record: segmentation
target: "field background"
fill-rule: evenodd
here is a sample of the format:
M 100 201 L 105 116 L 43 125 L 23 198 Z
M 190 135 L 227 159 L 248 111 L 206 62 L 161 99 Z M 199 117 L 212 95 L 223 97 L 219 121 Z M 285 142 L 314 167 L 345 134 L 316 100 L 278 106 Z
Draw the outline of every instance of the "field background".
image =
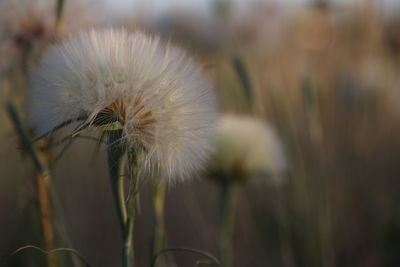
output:
M 367 267 L 400 266 L 400 17 L 393 8 L 387 12 L 380 1 L 351 1 L 347 4 L 338 4 L 327 1 L 310 1 L 298 6 L 255 1 L 240 10 L 234 2 L 221 0 L 209 5 L 207 12 L 175 7 L 163 12 L 154 12 L 150 3 L 114 12 L 93 1 L 85 2 L 66 0 L 59 28 L 55 29 L 55 1 L 3 0 L 0 4 L 0 97 L 3 104 L 11 100 L 25 118 L 25 91 L 29 83 L 28 73 L 51 43 L 57 42 L 69 34 L 90 27 L 123 26 L 133 31 L 139 29 L 158 34 L 167 40 L 185 48 L 203 66 L 219 97 L 221 113 L 250 114 L 264 119 L 274 126 L 284 143 L 290 167 L 279 184 L 269 180 L 250 180 L 237 186 L 238 194 L 234 235 L 234 267 L 282 266 L 287 267 Z M 94 142 L 79 140 L 52 168 L 51 192 L 54 197 L 56 247 L 72 247 L 81 253 L 93 267 L 119 266 L 119 234 L 108 181 L 104 147 L 97 154 Z M 4 108 L 0 114 L 0 256 L 5 257 L 21 246 L 30 244 L 43 247 L 35 186 L 35 172 L 29 158 L 22 149 Z M 218 256 L 218 186 L 203 173 L 193 181 L 168 188 L 166 200 L 165 221 L 169 245 L 199 248 Z M 147 184 L 141 195 L 141 212 L 135 228 L 136 256 L 137 266 L 149 266 L 149 242 L 153 221 L 149 189 Z M 4 261 L 4 266 L 45 266 L 45 257 L 36 251 L 27 250 Z M 177 266 L 193 266 L 199 256 L 185 253 L 173 253 Z M 77 258 L 63 257 L 66 266 L 81 266 Z M 255 105 L 249 107 L 244 88 L 251 90 Z

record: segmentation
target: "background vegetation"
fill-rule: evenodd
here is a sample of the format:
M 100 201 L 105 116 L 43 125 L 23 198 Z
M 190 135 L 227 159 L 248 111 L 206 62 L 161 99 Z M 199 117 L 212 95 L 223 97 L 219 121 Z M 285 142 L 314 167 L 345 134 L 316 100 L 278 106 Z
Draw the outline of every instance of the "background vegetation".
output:
M 0 97 L 3 104 L 11 100 L 24 118 L 24 94 L 29 82 L 28 74 L 47 47 L 70 33 L 92 26 L 114 25 L 161 34 L 164 38 L 184 47 L 203 65 L 219 96 L 221 113 L 249 114 L 263 118 L 275 127 L 284 142 L 290 168 L 280 183 L 273 183 L 268 177 L 239 184 L 234 233 L 234 266 L 285 266 L 364 267 L 400 265 L 400 163 L 400 16 L 387 16 L 380 8 L 379 1 L 359 1 L 342 7 L 322 0 L 296 9 L 265 3 L 259 3 L 239 12 L 230 1 L 216 1 L 208 16 L 177 10 L 154 17 L 149 15 L 150 5 L 131 14 L 107 16 L 96 4 L 67 0 L 58 26 L 54 1 L 3 1 L 0 5 Z M 72 247 L 81 253 L 92 266 L 119 266 L 119 232 L 110 192 L 104 148 L 96 153 L 96 144 L 85 139 L 74 143 L 60 160 L 51 164 L 52 178 L 50 193 L 54 195 L 55 247 Z M 19 247 L 29 244 L 44 247 L 38 212 L 39 208 L 34 167 L 22 147 L 4 109 L 0 114 L 0 248 L 0 254 L 6 257 Z M 168 244 L 198 248 L 218 255 L 218 186 L 203 174 L 192 182 L 171 187 L 166 194 L 165 222 Z M 141 211 L 135 231 L 137 266 L 149 266 L 150 238 L 154 219 L 150 199 L 150 188 L 148 184 L 141 196 Z M 45 266 L 45 256 L 35 251 L 27 250 L 4 261 L 5 266 Z M 173 254 L 177 266 L 193 266 L 198 256 L 181 252 Z M 81 266 L 76 258 L 63 256 L 67 266 Z

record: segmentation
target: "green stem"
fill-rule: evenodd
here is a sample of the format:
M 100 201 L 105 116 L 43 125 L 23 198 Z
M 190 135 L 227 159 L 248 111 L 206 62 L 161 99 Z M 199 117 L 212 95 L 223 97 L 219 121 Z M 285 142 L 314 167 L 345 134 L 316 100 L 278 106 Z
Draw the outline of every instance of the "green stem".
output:
M 108 160 L 111 183 L 112 190 L 117 213 L 119 218 L 122 240 L 122 267 L 132 267 L 134 264 L 133 241 L 132 237 L 133 235 L 136 199 L 136 195 L 130 195 L 126 204 L 125 191 L 125 183 L 124 179 L 125 173 L 125 159 L 126 151 L 124 147 L 121 143 L 122 134 L 122 130 L 117 130 L 108 132 Z M 131 192 L 136 193 L 136 189 L 138 183 L 135 180 L 131 186 L 135 187 Z M 129 174 L 132 178 L 136 178 L 136 168 L 134 168 L 134 172 Z
M 127 222 L 127 210 L 125 200 L 125 186 L 124 175 L 123 175 L 125 168 L 125 163 L 123 159 L 122 158 L 119 164 L 119 176 L 117 177 L 116 184 L 118 203 L 121 208 L 121 221 L 125 223 Z
M 111 185 L 115 206 L 118 218 L 120 224 L 121 234 L 123 235 L 127 216 L 126 211 L 127 213 L 126 206 L 124 196 L 124 180 L 123 175 L 125 166 L 124 165 L 124 158 L 125 152 L 124 148 L 120 145 L 120 140 L 122 137 L 122 131 L 119 130 L 110 132 L 108 136 L 108 162 Z
M 123 243 L 124 241 L 123 248 L 123 267 L 130 267 L 134 266 L 134 258 L 133 241 L 132 234 L 133 236 L 134 222 L 134 216 L 132 213 L 128 218 L 125 228 L 125 233 L 123 237 Z
M 164 203 L 166 187 L 165 185 L 161 185 L 153 184 L 152 187 L 152 200 L 154 212 L 154 221 L 153 236 L 151 252 L 150 259 L 153 259 L 154 255 L 155 255 L 164 248 L 166 239 L 165 235 L 164 220 Z
M 221 262 L 221 267 L 232 267 L 233 261 L 233 242 L 234 224 L 235 206 L 236 198 L 236 194 L 234 186 L 229 183 L 222 183 L 220 186 L 221 193 L 220 191 L 220 232 L 219 243 Z

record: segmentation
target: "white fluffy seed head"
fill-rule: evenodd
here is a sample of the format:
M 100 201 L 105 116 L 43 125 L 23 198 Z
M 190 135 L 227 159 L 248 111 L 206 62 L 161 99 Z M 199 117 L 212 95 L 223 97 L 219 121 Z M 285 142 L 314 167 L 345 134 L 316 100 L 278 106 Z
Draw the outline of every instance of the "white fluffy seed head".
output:
M 271 178 L 273 182 L 279 183 L 283 175 L 287 168 L 287 161 L 284 150 L 283 144 L 273 128 L 264 121 L 259 119 L 246 116 L 224 115 L 221 119 L 217 132 L 216 151 L 210 161 L 210 171 L 216 179 L 223 181 L 240 181 L 245 180 L 250 177 L 263 177 L 267 176 Z
M 159 170 L 170 178 L 186 178 L 202 166 L 212 147 L 211 143 L 217 116 L 215 95 L 209 82 L 202 76 L 200 68 L 180 49 L 168 44 L 163 44 L 158 37 L 152 37 L 138 31 L 130 33 L 123 29 L 103 29 L 83 32 L 51 48 L 41 61 L 38 70 L 32 74 L 32 85 L 28 91 L 28 117 L 32 127 L 37 135 L 44 134 L 63 122 L 84 116 L 92 124 L 101 125 L 114 121 L 122 122 L 124 139 L 129 145 L 145 147 L 145 165 L 148 170 Z

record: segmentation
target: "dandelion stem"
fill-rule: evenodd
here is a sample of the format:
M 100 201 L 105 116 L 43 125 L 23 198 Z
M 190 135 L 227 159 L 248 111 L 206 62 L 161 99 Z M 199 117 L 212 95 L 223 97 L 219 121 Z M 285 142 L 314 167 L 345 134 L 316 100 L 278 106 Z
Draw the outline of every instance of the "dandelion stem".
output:
M 235 206 L 236 199 L 235 195 L 235 187 L 231 184 L 227 182 L 220 185 L 220 217 L 220 232 L 219 243 L 221 263 L 221 267 L 233 267 L 233 238 Z
M 125 168 L 124 160 L 122 158 L 121 161 L 119 163 L 119 175 L 116 180 L 117 194 L 118 198 L 118 202 L 121 208 L 121 218 L 122 222 L 126 223 L 127 219 L 127 210 L 125 200 L 125 184 L 124 177 L 123 173 Z
M 165 185 L 161 185 L 154 184 L 152 187 L 152 200 L 154 212 L 154 221 L 153 236 L 151 252 L 151 259 L 160 251 L 164 248 L 166 237 L 165 238 L 164 217 L 164 203 L 166 187 Z
M 122 136 L 122 132 L 118 130 L 110 132 L 108 136 L 108 159 L 109 173 L 111 181 L 111 187 L 113 194 L 117 214 L 120 225 L 121 232 L 123 235 L 127 215 L 126 214 L 126 208 L 124 196 L 124 181 L 123 177 L 124 167 L 124 150 L 120 144 L 119 140 L 120 140 Z
M 133 240 L 132 235 L 133 237 L 134 221 L 134 211 L 133 213 L 132 211 L 131 216 L 129 216 L 126 222 L 125 228 L 125 232 L 123 238 L 124 245 L 123 250 L 123 267 L 132 267 L 134 264 L 134 255 L 133 244 Z
M 122 239 L 122 267 L 132 267 L 134 264 L 133 235 L 135 212 L 138 182 L 137 177 L 137 165 L 135 164 L 135 160 L 129 160 L 129 178 L 134 180 L 132 181 L 133 190 L 129 190 L 130 194 L 126 202 L 125 191 L 125 180 L 124 180 L 126 169 L 126 158 L 125 160 L 126 150 L 121 142 L 122 136 L 122 130 L 118 130 L 114 131 L 110 131 L 108 135 L 108 160 L 111 183 L 115 205 L 119 220 Z M 132 157 L 132 152 L 127 155 Z

